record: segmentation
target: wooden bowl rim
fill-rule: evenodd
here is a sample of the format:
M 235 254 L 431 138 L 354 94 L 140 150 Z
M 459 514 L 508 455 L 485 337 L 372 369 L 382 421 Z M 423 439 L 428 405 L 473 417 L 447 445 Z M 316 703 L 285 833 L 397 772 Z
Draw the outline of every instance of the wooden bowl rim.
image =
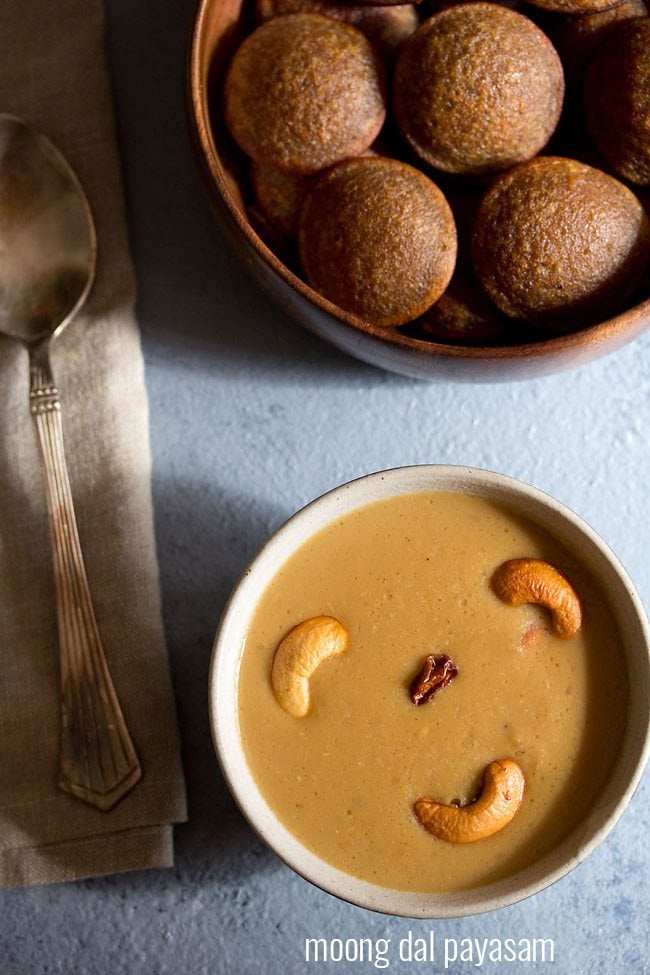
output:
M 200 56 L 206 20 L 211 10 L 221 0 L 199 0 L 191 31 L 187 70 L 191 122 L 207 172 L 228 212 L 251 247 L 273 271 L 303 297 L 331 317 L 378 341 L 432 357 L 483 359 L 513 359 L 559 355 L 602 343 L 608 344 L 623 332 L 636 333 L 650 327 L 650 297 L 629 309 L 599 323 L 576 331 L 533 342 L 505 345 L 457 345 L 412 338 L 392 328 L 377 327 L 338 307 L 314 290 L 295 274 L 275 255 L 254 230 L 235 200 L 224 176 L 224 170 L 212 134 Z

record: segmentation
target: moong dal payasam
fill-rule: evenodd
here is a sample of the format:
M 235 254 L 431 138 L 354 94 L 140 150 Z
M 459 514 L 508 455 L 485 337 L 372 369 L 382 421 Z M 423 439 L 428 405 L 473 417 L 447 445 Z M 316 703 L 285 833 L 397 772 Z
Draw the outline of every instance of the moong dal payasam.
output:
M 554 848 L 585 816 L 604 786 L 618 751 L 626 721 L 627 671 L 619 636 L 605 598 L 578 559 L 509 510 L 470 494 L 422 493 L 383 500 L 361 508 L 324 527 L 291 556 L 261 596 L 247 633 L 239 679 L 239 716 L 242 741 L 248 764 L 266 801 L 286 828 L 319 857 L 349 874 L 386 887 L 423 892 L 457 891 L 492 882 L 523 869 Z M 413 694 L 447 667 L 442 658 L 452 661 L 456 673 L 418 706 Z M 545 572 L 548 593 L 559 577 L 560 593 L 550 608 L 526 602 Z M 281 689 L 286 665 L 301 668 L 295 687 Z M 524 571 L 503 565 L 520 558 L 545 561 Z M 486 827 L 485 811 L 508 817 L 492 832 Z M 468 825 L 482 829 L 481 836 L 462 834 Z M 503 782 L 520 795 L 497 793 Z M 569 630 L 558 629 L 558 614 L 563 614 Z

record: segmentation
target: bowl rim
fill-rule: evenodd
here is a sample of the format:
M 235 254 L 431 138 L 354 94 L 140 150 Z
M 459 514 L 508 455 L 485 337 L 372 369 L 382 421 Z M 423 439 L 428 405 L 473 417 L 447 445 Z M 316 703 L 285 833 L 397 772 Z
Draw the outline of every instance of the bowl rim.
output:
M 650 295 L 634 306 L 591 326 L 537 341 L 506 345 L 464 345 L 424 340 L 410 337 L 393 328 L 380 328 L 340 308 L 318 293 L 286 266 L 262 240 L 245 217 L 233 196 L 213 137 L 206 87 L 203 82 L 201 52 L 206 22 L 213 7 L 220 0 L 200 0 L 191 28 L 187 62 L 188 98 L 192 133 L 199 152 L 204 171 L 229 215 L 249 245 L 270 269 L 303 298 L 340 324 L 351 326 L 356 332 L 376 340 L 383 346 L 390 346 L 432 358 L 484 360 L 509 360 L 553 357 L 590 347 L 622 341 L 621 332 L 631 337 L 650 328 Z
M 294 871 L 317 887 L 359 907 L 402 917 L 444 919 L 483 913 L 513 904 L 543 890 L 570 872 L 603 842 L 620 818 L 638 786 L 650 753 L 650 628 L 640 599 L 622 564 L 598 534 L 572 510 L 549 495 L 517 479 L 487 470 L 453 465 L 416 465 L 381 471 L 353 479 L 321 495 L 297 511 L 266 541 L 236 584 L 226 604 L 214 639 L 209 678 L 208 703 L 213 743 L 223 777 L 237 805 L 254 832 Z M 627 723 L 618 756 L 594 807 L 558 846 L 527 868 L 497 882 L 457 892 L 442 894 L 418 893 L 377 886 L 338 870 L 307 849 L 285 828 L 267 804 L 247 764 L 239 730 L 237 686 L 246 629 L 263 590 L 285 560 L 310 537 L 335 518 L 375 500 L 411 493 L 448 490 L 479 495 L 514 508 L 519 514 L 539 523 L 541 512 L 554 519 L 553 536 L 575 550 L 578 538 L 590 548 L 590 557 L 599 559 L 609 575 L 608 589 L 615 584 L 625 607 L 620 612 L 612 605 L 625 649 L 630 686 Z

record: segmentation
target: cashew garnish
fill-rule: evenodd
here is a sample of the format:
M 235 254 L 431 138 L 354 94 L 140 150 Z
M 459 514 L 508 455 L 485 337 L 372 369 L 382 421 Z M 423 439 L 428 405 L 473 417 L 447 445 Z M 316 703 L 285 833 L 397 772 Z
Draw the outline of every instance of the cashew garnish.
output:
M 447 842 L 463 844 L 487 838 L 504 828 L 514 817 L 521 803 L 524 790 L 524 776 L 520 767 L 512 759 L 500 759 L 491 762 L 485 769 L 482 792 L 474 802 L 465 806 L 445 805 L 425 797 L 418 799 L 413 807 L 418 820 L 426 830 L 436 837 Z
M 543 605 L 552 613 L 553 633 L 563 639 L 570 639 L 580 630 L 582 619 L 581 601 L 570 583 L 558 570 L 544 560 L 529 558 L 507 560 L 496 570 L 491 579 L 492 589 L 499 598 L 510 606 L 517 606 L 527 603 L 534 603 Z
M 303 717 L 308 713 L 310 700 L 309 679 L 318 666 L 327 658 L 343 653 L 348 649 L 349 635 L 345 627 L 336 618 L 325 616 L 318 616 L 304 621 L 294 627 L 279 644 L 274 655 L 271 678 L 273 688 L 277 701 L 284 710 L 295 717 Z

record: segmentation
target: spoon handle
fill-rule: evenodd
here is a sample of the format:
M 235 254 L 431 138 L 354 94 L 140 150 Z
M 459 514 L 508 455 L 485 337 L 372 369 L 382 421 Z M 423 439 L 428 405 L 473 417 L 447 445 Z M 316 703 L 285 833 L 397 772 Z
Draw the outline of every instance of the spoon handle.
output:
M 46 345 L 30 349 L 30 408 L 35 421 L 45 466 L 50 527 L 53 547 L 61 678 L 61 741 L 59 783 L 61 789 L 104 811 L 111 809 L 129 792 L 141 777 L 141 767 L 127 728 L 106 662 L 89 589 L 78 533 L 64 451 L 61 405 L 50 367 Z

